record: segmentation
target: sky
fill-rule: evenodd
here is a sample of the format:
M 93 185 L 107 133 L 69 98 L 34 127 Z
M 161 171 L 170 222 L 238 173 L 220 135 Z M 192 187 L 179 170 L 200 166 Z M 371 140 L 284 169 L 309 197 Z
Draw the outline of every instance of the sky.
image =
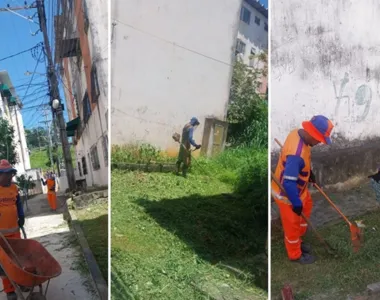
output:
M 265 8 L 268 8 L 268 0 L 259 0 L 259 2 L 263 5 L 264 5 Z
M 9 12 L 1 12 L 0 23 L 2 42 L 0 49 L 0 70 L 7 70 L 18 95 L 24 106 L 22 110 L 24 125 L 26 128 L 30 128 L 45 125 L 39 122 L 44 120 L 43 111 L 39 105 L 48 104 L 49 100 L 47 93 L 48 86 L 46 76 L 40 74 L 46 74 L 46 66 L 45 59 L 38 63 L 30 51 L 12 58 L 1 60 L 6 57 L 28 49 L 43 41 L 43 37 L 41 32 L 35 35 L 39 28 L 39 26 L 19 16 Z M 48 3 L 57 2 L 46 0 L 46 10 L 49 33 L 50 38 L 52 34 L 52 28 L 50 21 L 52 18 L 54 8 Z M 8 3 L 11 6 L 21 6 L 24 1 L 18 0 L 0 0 L 0 8 L 6 7 Z M 17 13 L 27 16 L 32 16 L 38 11 L 35 9 L 19 11 Z M 35 72 L 36 73 L 32 79 L 32 75 L 26 75 L 25 72 Z M 38 17 L 33 18 L 38 23 Z M 35 55 L 38 59 L 39 51 Z M 65 97 L 64 96 L 61 89 L 61 97 Z M 47 119 L 51 120 L 50 113 Z M 31 81 L 30 88 L 27 87 Z M 41 57 L 45 57 L 42 53 Z M 32 1 L 27 2 L 32 4 Z

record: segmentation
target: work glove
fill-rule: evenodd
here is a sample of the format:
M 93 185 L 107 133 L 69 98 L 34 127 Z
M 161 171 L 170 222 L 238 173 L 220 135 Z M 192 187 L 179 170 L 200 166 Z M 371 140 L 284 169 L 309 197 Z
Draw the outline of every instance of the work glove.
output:
M 24 226 L 25 222 L 25 218 L 23 217 L 19 217 L 18 221 L 18 225 L 20 228 Z
M 314 174 L 311 170 L 310 172 L 309 182 L 315 184 L 316 184 L 316 179 Z
M 301 216 L 301 215 L 303 208 L 302 203 L 301 206 L 293 206 L 292 208 L 293 212 L 299 216 Z
M 201 145 L 198 145 L 194 148 L 197 150 L 201 148 Z

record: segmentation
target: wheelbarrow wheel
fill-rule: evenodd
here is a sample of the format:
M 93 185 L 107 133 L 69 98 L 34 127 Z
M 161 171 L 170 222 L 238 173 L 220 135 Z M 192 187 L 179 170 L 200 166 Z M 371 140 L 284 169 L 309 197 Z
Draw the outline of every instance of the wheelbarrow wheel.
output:
M 26 299 L 27 300 L 47 300 L 45 296 L 39 292 L 33 292 L 33 293 L 29 295 Z

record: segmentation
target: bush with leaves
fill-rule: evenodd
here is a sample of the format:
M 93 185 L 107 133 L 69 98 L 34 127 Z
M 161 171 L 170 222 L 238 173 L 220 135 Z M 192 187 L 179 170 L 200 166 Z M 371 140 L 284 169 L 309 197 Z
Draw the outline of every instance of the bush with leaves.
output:
M 30 190 L 34 189 L 36 186 L 36 185 L 33 181 L 32 177 L 30 176 L 27 177 L 27 176 L 23 174 L 19 176 L 16 176 L 16 182 L 19 187 L 22 191 L 28 195 Z
M 266 76 L 267 71 L 265 66 L 266 60 L 266 55 L 264 53 L 259 55 L 257 59 L 264 63 L 264 67 L 259 69 L 252 68 L 239 61 L 236 61 L 233 71 L 232 81 L 230 91 L 230 99 L 227 117 L 229 124 L 228 141 L 232 146 L 243 145 L 261 147 L 267 147 L 268 114 L 267 101 L 266 97 L 258 94 L 257 90 L 262 76 Z
M 0 159 L 6 159 L 11 163 L 9 164 L 15 165 L 18 161 L 15 142 L 14 140 L 15 138 L 15 134 L 13 126 L 5 119 L 0 118 L 0 137 L 1 135 L 0 144 Z

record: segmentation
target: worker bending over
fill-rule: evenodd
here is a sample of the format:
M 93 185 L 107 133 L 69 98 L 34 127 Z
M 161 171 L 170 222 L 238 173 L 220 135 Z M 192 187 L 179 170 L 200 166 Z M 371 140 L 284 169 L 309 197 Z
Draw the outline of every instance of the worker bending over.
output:
M 48 172 L 46 181 L 44 181 L 41 177 L 41 180 L 44 186 L 47 186 L 48 191 L 47 194 L 47 199 L 51 210 L 55 212 L 57 208 L 56 186 L 56 182 L 55 177 L 53 174 L 54 173 L 49 173 Z
M 321 143 L 326 144 L 331 144 L 330 134 L 334 126 L 330 120 L 324 116 L 320 115 L 314 117 L 309 121 L 302 122 L 303 129 L 296 129 L 290 132 L 282 148 L 276 169 L 275 176 L 282 184 L 289 198 L 286 197 L 282 191 L 274 181 L 272 181 L 272 192 L 279 209 L 285 238 L 284 239 L 288 257 L 292 261 L 298 262 L 302 264 L 310 264 L 315 262 L 315 258 L 311 253 L 311 247 L 303 242 L 302 239 L 307 230 L 307 223 L 301 216 L 302 212 L 308 220 L 312 211 L 313 202 L 308 187 L 309 182 L 315 183 L 315 178 L 311 168 L 311 148 Z
M 12 183 L 12 178 L 16 175 L 17 171 L 10 164 L 7 160 L 1 160 L 0 163 L 0 232 L 8 239 L 21 239 L 20 228 L 24 226 L 25 219 L 22 202 L 16 184 Z M 7 277 L 2 274 L 2 280 L 4 291 L 7 295 L 7 300 L 17 300 L 17 295 L 15 292 L 15 288 Z
M 182 171 L 183 176 L 186 177 L 187 175 L 188 168 L 190 167 L 191 163 L 191 145 L 195 147 L 196 150 L 200 149 L 201 145 L 196 144 L 196 143 L 193 138 L 193 134 L 198 125 L 200 124 L 197 118 L 193 117 L 184 127 L 182 133 L 181 143 L 177 162 L 177 174 L 179 174 L 181 168 L 181 164 L 183 164 Z

